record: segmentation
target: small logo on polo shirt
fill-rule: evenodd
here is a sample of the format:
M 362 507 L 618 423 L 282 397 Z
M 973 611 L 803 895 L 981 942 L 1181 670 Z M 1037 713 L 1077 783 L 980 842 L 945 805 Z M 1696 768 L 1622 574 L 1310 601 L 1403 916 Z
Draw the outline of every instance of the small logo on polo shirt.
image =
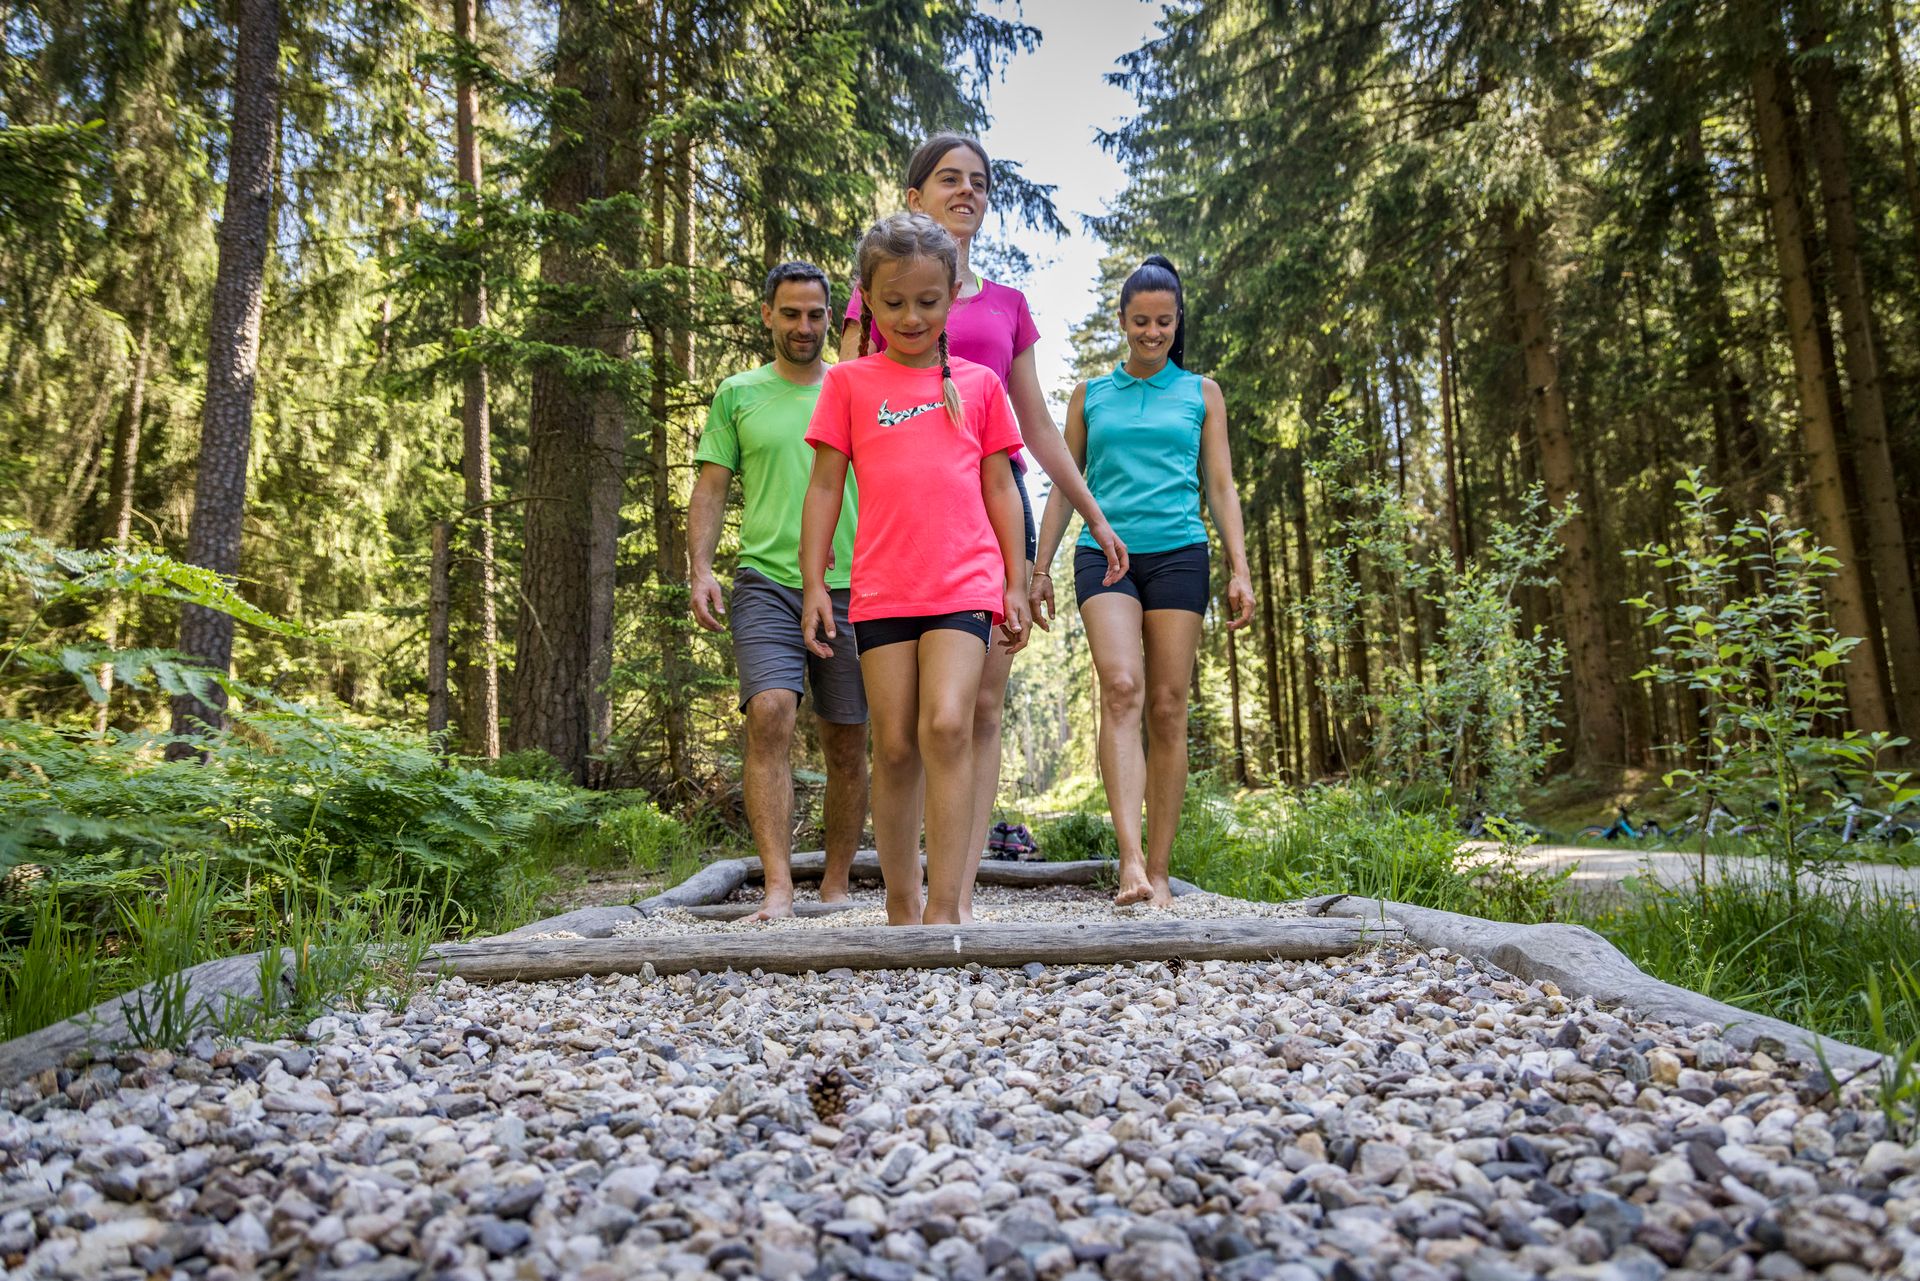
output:
M 926 413 L 944 409 L 944 401 L 937 400 L 894 412 L 889 409 L 887 400 L 883 399 L 877 415 L 878 424 L 884 428 L 899 424 Z

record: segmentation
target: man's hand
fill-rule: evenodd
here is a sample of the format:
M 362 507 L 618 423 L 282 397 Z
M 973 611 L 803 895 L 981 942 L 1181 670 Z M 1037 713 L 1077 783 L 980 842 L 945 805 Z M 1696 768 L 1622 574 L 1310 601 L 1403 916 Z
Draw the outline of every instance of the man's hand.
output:
M 691 607 L 697 622 L 704 628 L 711 631 L 722 631 L 726 629 L 725 617 L 727 609 L 723 591 L 717 580 L 711 572 L 695 574 L 691 589 Z
M 1129 555 L 1126 547 L 1108 522 L 1102 521 L 1099 525 L 1092 527 L 1089 532 L 1096 544 L 1106 557 L 1108 564 L 1107 572 L 1103 577 L 1103 586 L 1111 586 L 1125 576 L 1129 568 Z
M 1058 615 L 1050 572 L 1043 570 L 1036 570 L 1031 577 L 1028 593 L 1028 602 L 1033 624 L 1044 630 L 1050 631 L 1050 622 Z
M 801 626 L 803 642 L 811 653 L 823 659 L 833 658 L 834 651 L 830 643 L 836 636 L 832 601 L 829 591 L 824 586 L 807 588 L 804 595 Z

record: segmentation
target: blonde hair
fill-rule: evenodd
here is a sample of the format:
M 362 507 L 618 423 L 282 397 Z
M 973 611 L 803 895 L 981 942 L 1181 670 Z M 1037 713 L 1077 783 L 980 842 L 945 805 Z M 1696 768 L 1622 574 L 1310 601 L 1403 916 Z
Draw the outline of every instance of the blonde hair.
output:
M 856 267 L 862 302 L 859 355 L 867 355 L 874 320 L 868 298 L 875 273 L 882 262 L 897 262 L 927 257 L 945 265 L 950 286 L 959 281 L 959 253 L 957 244 L 946 230 L 926 214 L 901 212 L 879 220 L 862 238 L 856 252 Z M 963 404 L 952 373 L 947 333 L 944 326 L 938 340 L 944 401 L 950 417 L 957 424 L 963 423 Z

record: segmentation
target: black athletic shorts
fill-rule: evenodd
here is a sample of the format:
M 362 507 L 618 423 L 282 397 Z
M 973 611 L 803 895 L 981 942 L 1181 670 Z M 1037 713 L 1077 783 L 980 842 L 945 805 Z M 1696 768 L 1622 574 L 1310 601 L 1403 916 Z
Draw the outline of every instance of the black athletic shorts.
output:
M 1027 489 L 1023 472 L 1015 467 L 1015 482 L 1020 494 L 1023 511 L 1026 557 L 1030 567 L 1037 553 L 1037 531 L 1032 502 Z
M 1205 615 L 1209 602 L 1210 565 L 1208 544 L 1204 542 L 1163 552 L 1130 555 L 1128 573 L 1112 585 L 1103 585 L 1108 560 L 1100 550 L 1077 545 L 1074 559 L 1076 599 L 1082 604 L 1098 594 L 1119 592 L 1138 600 L 1143 610 L 1180 609 Z
M 986 611 L 960 611 L 944 614 L 865 620 L 855 626 L 856 641 L 860 655 L 886 645 L 909 641 L 918 641 L 926 632 L 938 630 L 957 630 L 974 636 L 984 645 L 990 644 L 991 614 Z

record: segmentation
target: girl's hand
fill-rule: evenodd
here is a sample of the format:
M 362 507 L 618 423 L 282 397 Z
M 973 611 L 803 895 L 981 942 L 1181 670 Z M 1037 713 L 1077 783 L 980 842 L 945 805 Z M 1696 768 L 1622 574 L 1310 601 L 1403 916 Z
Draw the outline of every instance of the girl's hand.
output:
M 1229 607 L 1233 612 L 1233 616 L 1227 623 L 1228 630 L 1237 630 L 1248 626 L 1253 618 L 1255 599 L 1249 577 L 1243 574 L 1235 574 L 1230 577 L 1227 593 Z
M 1103 521 L 1089 529 L 1089 533 L 1108 560 L 1108 567 L 1103 579 L 1103 586 L 1111 586 L 1125 576 L 1129 568 L 1129 555 L 1126 547 L 1109 523 Z
M 831 658 L 834 652 L 830 642 L 836 638 L 832 600 L 828 590 L 823 586 L 805 588 L 801 626 L 803 642 L 811 653 L 823 659 Z
M 1004 619 L 1001 627 L 1007 653 L 1014 654 L 1024 648 L 1030 638 L 1032 618 L 1026 595 L 1017 588 L 1009 586 L 1004 594 Z
M 1032 573 L 1028 590 L 1028 599 L 1032 624 L 1050 632 L 1050 623 L 1057 613 L 1051 576 L 1047 570 L 1041 569 Z

